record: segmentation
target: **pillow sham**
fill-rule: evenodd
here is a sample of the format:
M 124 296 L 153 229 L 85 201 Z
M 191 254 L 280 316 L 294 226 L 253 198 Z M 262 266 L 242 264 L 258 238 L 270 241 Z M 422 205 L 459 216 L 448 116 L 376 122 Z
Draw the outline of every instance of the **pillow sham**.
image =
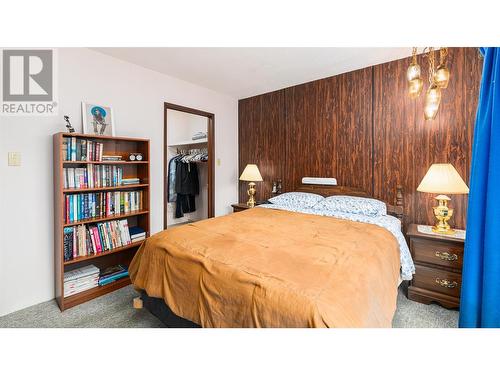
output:
M 327 210 L 349 213 L 366 215 L 367 216 L 381 216 L 387 214 L 387 208 L 385 203 L 379 200 L 371 198 L 356 197 L 350 196 L 337 195 L 328 197 L 318 202 L 312 209 Z
M 301 192 L 288 192 L 276 196 L 269 199 L 270 202 L 274 204 L 290 207 L 306 208 L 311 207 L 315 205 L 320 201 L 325 200 L 323 196 L 317 194 Z

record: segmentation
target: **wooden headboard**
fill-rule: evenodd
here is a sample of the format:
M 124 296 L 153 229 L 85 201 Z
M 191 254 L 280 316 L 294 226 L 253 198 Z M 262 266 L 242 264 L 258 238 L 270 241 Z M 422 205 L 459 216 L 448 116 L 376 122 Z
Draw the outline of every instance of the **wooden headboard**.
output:
M 374 198 L 361 189 L 347 186 L 329 185 L 303 184 L 293 191 L 313 193 L 321 195 L 325 197 L 335 195 L 344 195 L 361 197 Z M 395 189 L 396 191 L 396 197 L 395 202 L 390 203 L 386 202 L 388 214 L 396 217 L 402 221 L 403 219 L 403 189 L 401 185 L 397 185 Z

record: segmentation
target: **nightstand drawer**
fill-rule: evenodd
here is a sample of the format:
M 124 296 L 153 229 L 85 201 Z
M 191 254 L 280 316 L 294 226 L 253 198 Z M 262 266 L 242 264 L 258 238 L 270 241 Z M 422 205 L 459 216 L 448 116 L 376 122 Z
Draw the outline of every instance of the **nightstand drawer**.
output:
M 415 262 L 421 262 L 436 265 L 452 268 L 459 270 L 462 270 L 463 258 L 463 245 L 439 241 L 411 238 L 411 246 L 413 258 Z
M 416 287 L 456 297 L 460 298 L 461 282 L 461 274 L 432 268 L 419 265 L 416 265 L 416 272 L 413 278 L 412 284 Z

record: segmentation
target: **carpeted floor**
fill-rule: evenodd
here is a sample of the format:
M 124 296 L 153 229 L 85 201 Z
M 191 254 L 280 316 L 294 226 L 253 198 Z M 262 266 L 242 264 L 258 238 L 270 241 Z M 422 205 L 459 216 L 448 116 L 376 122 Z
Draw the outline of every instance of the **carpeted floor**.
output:
M 0 317 L 0 329 L 9 327 L 16 328 L 26 327 L 43 328 L 69 327 L 76 328 L 151 328 L 165 327 L 162 323 L 145 309 L 137 310 L 132 307 L 132 299 L 139 294 L 130 286 L 129 286 L 70 309 L 61 313 L 54 299 L 46 302 Z M 456 328 L 458 323 L 458 311 L 448 310 L 436 305 L 426 305 L 407 300 L 401 289 L 398 296 L 397 309 L 393 322 L 393 327 L 398 328 Z

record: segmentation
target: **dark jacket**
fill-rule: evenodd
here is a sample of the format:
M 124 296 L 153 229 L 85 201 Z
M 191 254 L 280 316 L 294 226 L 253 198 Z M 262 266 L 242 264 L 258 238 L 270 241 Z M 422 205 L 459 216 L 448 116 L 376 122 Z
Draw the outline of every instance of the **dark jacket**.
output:
M 183 217 L 183 213 L 193 212 L 196 210 L 195 201 L 195 195 L 199 195 L 199 182 L 197 166 L 195 163 L 184 163 L 180 161 L 176 161 L 175 187 L 175 191 L 177 194 L 175 218 Z
M 175 192 L 179 194 L 195 195 L 199 195 L 199 183 L 197 165 L 194 163 L 185 163 L 177 161 L 176 173 L 175 184 Z

